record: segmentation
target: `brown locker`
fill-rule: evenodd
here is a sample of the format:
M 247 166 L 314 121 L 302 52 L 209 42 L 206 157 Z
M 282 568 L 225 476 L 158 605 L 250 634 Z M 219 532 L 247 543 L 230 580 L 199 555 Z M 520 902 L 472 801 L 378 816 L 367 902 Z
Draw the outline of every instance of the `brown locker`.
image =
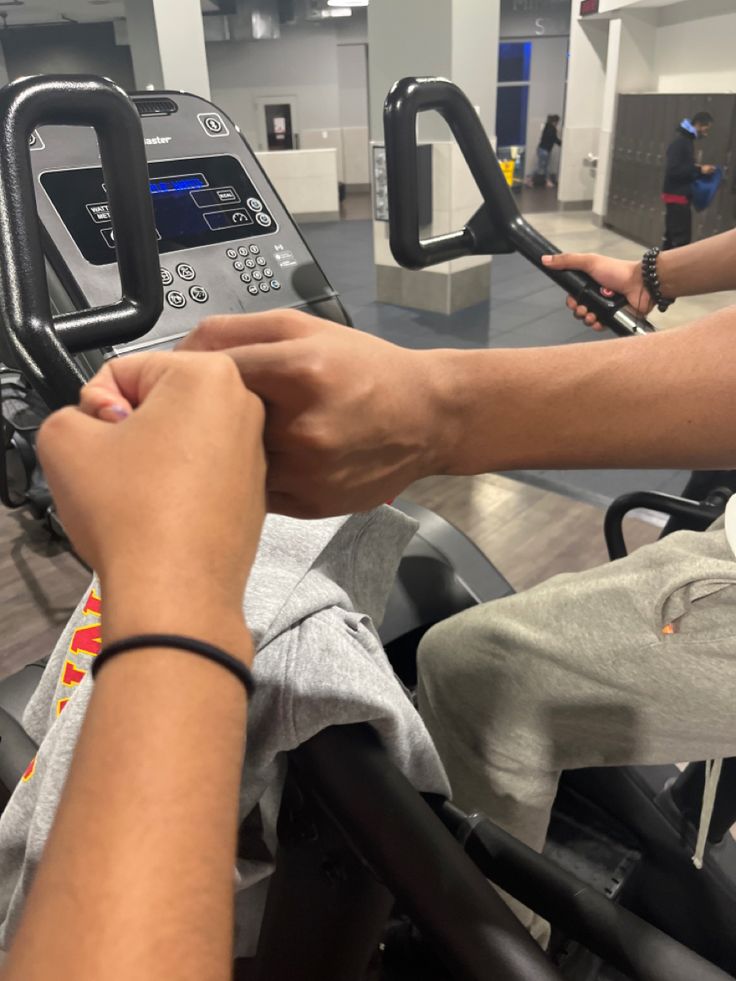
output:
M 605 224 L 636 241 L 649 245 L 661 242 L 664 224 L 664 207 L 660 198 L 664 175 L 667 147 L 673 138 L 679 122 L 703 108 L 714 116 L 714 124 L 708 139 L 696 144 L 696 161 L 719 164 L 724 170 L 724 181 L 714 201 L 704 213 L 694 213 L 694 240 L 716 234 L 736 225 L 736 96 L 724 94 L 699 95 L 687 94 L 623 95 L 618 98 L 616 129 L 614 135 L 609 197 Z

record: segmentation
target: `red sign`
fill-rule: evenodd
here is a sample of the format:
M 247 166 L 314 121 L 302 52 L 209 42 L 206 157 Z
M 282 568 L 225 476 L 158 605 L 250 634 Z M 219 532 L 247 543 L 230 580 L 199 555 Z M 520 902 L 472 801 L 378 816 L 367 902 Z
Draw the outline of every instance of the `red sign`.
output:
M 581 0 L 580 5 L 580 16 L 598 13 L 599 11 L 599 0 Z

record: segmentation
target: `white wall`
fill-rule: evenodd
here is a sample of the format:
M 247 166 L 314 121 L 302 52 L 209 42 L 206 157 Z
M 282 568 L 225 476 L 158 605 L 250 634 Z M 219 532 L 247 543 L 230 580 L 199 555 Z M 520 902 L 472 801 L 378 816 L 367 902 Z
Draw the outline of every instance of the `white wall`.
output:
M 736 91 L 736 4 L 731 0 L 689 0 L 659 11 L 654 63 L 657 80 L 657 91 L 664 93 L 708 93 Z
M 535 155 L 541 132 L 548 115 L 555 114 L 563 117 L 567 65 L 568 37 L 539 37 L 531 39 L 532 49 L 526 145 L 526 172 L 530 173 L 535 163 Z M 551 161 L 550 169 L 553 174 L 558 171 L 557 157 Z
M 367 79 L 365 69 L 365 46 L 367 39 L 367 20 L 364 14 L 328 22 L 309 22 L 283 26 L 279 40 L 207 43 L 207 51 L 212 97 L 239 125 L 253 148 L 263 150 L 257 116 L 256 98 L 290 96 L 297 100 L 296 127 L 302 149 L 333 149 L 337 152 L 338 179 L 352 185 L 368 183 Z M 363 58 L 363 72 L 359 71 L 361 54 Z
M 558 198 L 562 203 L 593 200 L 594 179 L 582 162 L 589 153 L 597 153 L 599 140 L 605 83 L 608 40 L 608 23 L 604 21 L 580 21 L 573 7 L 570 35 L 570 54 L 566 103 L 558 186 Z
M 320 23 L 305 23 L 283 27 L 280 40 L 208 43 L 207 50 L 212 97 L 239 125 L 255 148 L 262 149 L 258 144 L 255 97 L 294 96 L 298 101 L 298 125 L 300 133 L 312 129 L 338 129 L 340 124 L 337 82 L 337 47 L 335 30 Z
M 342 149 L 342 178 L 347 185 L 367 187 L 370 183 L 369 164 L 367 64 L 367 45 L 363 43 L 339 43 L 337 48 L 338 68 L 339 109 Z
M 368 123 L 367 74 L 367 44 L 349 44 L 339 43 L 337 49 L 338 80 L 339 94 L 339 119 L 342 127 L 350 126 L 367 127 Z

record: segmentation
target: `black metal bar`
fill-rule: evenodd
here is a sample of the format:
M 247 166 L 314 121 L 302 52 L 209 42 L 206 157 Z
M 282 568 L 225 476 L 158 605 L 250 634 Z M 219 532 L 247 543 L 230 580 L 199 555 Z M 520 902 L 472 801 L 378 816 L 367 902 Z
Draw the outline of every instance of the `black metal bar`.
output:
M 76 401 L 82 376 L 69 351 L 132 340 L 148 331 L 160 314 L 163 302 L 153 211 L 140 118 L 135 107 L 113 82 L 92 76 L 36 76 L 18 80 L 0 90 L 0 319 L 5 329 L 0 334 L 0 350 L 6 362 L 24 372 L 52 406 Z M 30 137 L 37 125 L 93 126 L 97 135 L 114 231 L 122 291 L 121 300 L 109 306 L 63 315 L 54 326 L 48 295 L 29 146 Z
M 521 216 L 478 115 L 471 103 L 457 86 L 445 79 L 408 77 L 396 82 L 388 94 L 384 108 L 384 126 L 388 185 L 390 244 L 396 261 L 409 268 L 421 268 L 468 254 L 496 254 L 517 251 L 598 316 L 600 322 L 622 336 L 651 332 L 655 328 L 628 305 L 625 297 L 603 287 L 581 271 L 554 271 L 542 263 L 542 255 L 560 252 Z M 419 112 L 435 110 L 447 121 L 484 200 L 482 208 L 462 229 L 427 239 L 420 239 L 417 195 L 417 117 Z
M 610 559 L 615 560 L 626 556 L 627 552 L 623 532 L 623 521 L 627 513 L 638 508 L 644 508 L 670 515 L 686 520 L 691 530 L 704 530 L 722 513 L 722 508 L 661 492 L 642 491 L 622 495 L 613 501 L 607 510 L 604 521 L 604 535 Z
M 509 835 L 480 814 L 466 816 L 446 803 L 443 808 L 447 820 L 475 863 L 492 881 L 581 943 L 634 981 L 726 981 L 730 976 L 689 949 L 628 911 Z
M 494 978 L 505 981 L 560 981 L 560 975 L 422 798 L 387 757 L 374 731 L 366 725 L 327 728 L 290 754 L 299 773 L 361 855 L 400 902 L 458 981 L 487 981 Z
M 707 501 L 714 509 L 719 507 L 723 510 L 729 498 L 736 490 L 736 471 L 730 470 L 692 471 L 679 496 L 701 502 Z M 661 537 L 689 527 L 686 521 L 674 516 L 667 523 Z
M 278 826 L 279 846 L 275 872 L 271 880 L 260 935 L 254 975 L 260 981 L 364 981 L 369 962 L 376 953 L 393 901 L 391 895 L 354 853 L 342 833 L 325 811 L 313 799 L 307 788 L 302 788 L 292 766 L 288 775 L 280 808 Z

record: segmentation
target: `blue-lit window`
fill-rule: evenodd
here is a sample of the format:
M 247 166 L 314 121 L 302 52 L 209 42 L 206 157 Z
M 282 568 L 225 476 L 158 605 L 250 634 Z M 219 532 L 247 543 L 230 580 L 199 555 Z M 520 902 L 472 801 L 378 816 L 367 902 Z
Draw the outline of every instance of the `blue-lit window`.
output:
M 532 40 L 519 42 L 504 42 L 499 45 L 496 124 L 497 144 L 499 149 L 511 147 L 525 146 L 527 137 L 528 105 L 532 55 Z
M 498 82 L 529 82 L 532 51 L 532 41 L 522 42 L 504 42 L 499 45 L 498 72 Z
M 529 88 L 526 84 L 511 86 L 499 87 L 497 95 L 497 112 L 496 123 L 497 143 L 499 147 L 525 146 L 527 136 L 528 100 Z

